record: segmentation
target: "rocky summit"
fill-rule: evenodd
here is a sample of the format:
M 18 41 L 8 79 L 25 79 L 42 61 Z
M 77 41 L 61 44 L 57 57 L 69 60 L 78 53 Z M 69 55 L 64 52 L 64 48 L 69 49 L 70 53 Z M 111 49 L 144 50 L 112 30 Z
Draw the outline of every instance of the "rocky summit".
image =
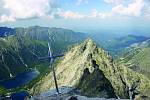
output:
M 119 98 L 123 99 L 136 98 L 148 97 L 148 95 L 144 95 L 144 92 L 148 90 L 150 87 L 150 80 L 141 74 L 135 72 L 123 65 L 117 64 L 114 63 L 113 59 L 106 51 L 101 48 L 98 47 L 93 40 L 89 39 L 88 39 L 83 42 L 84 43 L 78 44 L 73 47 L 67 52 L 66 52 L 65 56 L 58 61 L 55 67 L 56 74 L 59 88 L 64 86 L 74 88 L 74 89 L 79 90 L 78 93 L 83 96 L 91 97 L 108 98 Z M 38 95 L 44 92 L 55 88 L 55 85 L 53 79 L 53 75 L 51 71 L 50 73 L 45 76 L 38 82 L 33 87 L 30 92 L 34 95 Z

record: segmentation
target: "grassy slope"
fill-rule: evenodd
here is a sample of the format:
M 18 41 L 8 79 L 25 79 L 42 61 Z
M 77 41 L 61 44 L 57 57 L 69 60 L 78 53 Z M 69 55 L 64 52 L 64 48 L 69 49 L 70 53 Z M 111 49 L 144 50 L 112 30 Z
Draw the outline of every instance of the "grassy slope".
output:
M 113 39 L 109 41 L 108 41 L 103 45 L 106 50 L 108 51 L 115 57 L 120 54 L 121 54 L 124 49 L 135 43 L 139 43 L 144 41 L 148 39 L 149 39 L 149 38 L 141 36 L 128 35 L 128 36 L 121 37 L 119 38 Z
M 0 76 L 4 78 L 4 77 L 7 78 L 9 77 L 9 73 L 13 73 L 11 74 L 15 75 L 22 72 L 26 71 L 30 68 L 31 68 L 35 67 L 31 64 L 33 63 L 36 63 L 37 59 L 37 56 L 42 56 L 48 53 L 43 49 L 47 49 L 47 43 L 42 41 L 32 40 L 26 37 L 25 37 L 21 39 L 21 43 L 18 38 L 19 37 L 13 36 L 9 36 L 11 37 L 1 38 L 0 41 L 0 58 L 1 56 L 0 65 L 0 70 L 4 72 L 3 74 L 0 74 Z
M 26 37 L 22 39 L 23 45 L 21 45 L 16 36 L 8 36 L 10 37 L 0 38 L 0 55 L 1 53 L 0 68 L 1 73 L 0 76 L 2 77 L 9 78 L 9 74 L 10 72 L 14 75 L 15 75 L 22 72 L 30 70 L 30 68 L 36 68 L 41 74 L 35 79 L 31 82 L 25 86 L 21 87 L 16 88 L 18 89 L 7 90 L 2 87 L 0 89 L 0 93 L 1 95 L 4 94 L 11 92 L 23 90 L 27 90 L 33 86 L 40 77 L 42 77 L 43 74 L 47 74 L 46 73 L 48 67 L 48 63 L 47 61 L 41 62 L 37 61 L 37 58 L 34 58 L 33 55 L 43 56 L 43 55 L 47 54 L 47 42 L 42 41 L 32 40 Z M 24 63 L 28 65 L 28 68 L 26 68 L 26 66 L 24 64 L 20 63 L 19 57 L 21 57 L 23 59 Z M 35 46 L 35 48 L 33 51 L 33 46 Z M 4 62 L 3 63 L 2 56 L 4 60 Z M 35 54 L 32 53 L 34 52 Z
M 147 39 L 146 41 L 138 43 L 136 43 L 130 46 L 122 52 L 122 55 L 119 55 L 117 61 L 117 62 L 122 63 L 127 65 L 132 69 L 145 75 L 149 77 L 150 79 L 150 39 Z
M 7 92 L 9 91 L 4 88 L 0 86 L 0 95 L 6 95 L 4 94 L 9 93 Z
M 126 53 L 122 55 L 122 58 L 117 62 L 123 63 L 130 66 L 130 68 L 143 74 L 149 77 L 150 79 L 150 48 L 137 48 L 139 49 L 135 49 L 131 51 L 127 52 Z
M 0 63 L 0 69 L 2 73 L 3 74 L 0 74 L 1 77 L 9 78 L 9 74 L 10 72 L 14 75 L 26 71 L 28 71 L 29 68 L 35 68 L 35 67 L 39 70 L 41 74 L 38 77 L 28 84 L 22 87 L 18 87 L 17 89 L 13 89 L 10 91 L 8 92 L 11 92 L 23 90 L 27 90 L 31 89 L 36 82 L 41 80 L 41 78 L 47 74 L 50 71 L 48 65 L 49 64 L 46 60 L 46 62 L 40 61 L 42 62 L 37 61 L 37 55 L 38 57 L 47 55 L 47 50 L 48 50 L 47 46 L 48 38 L 48 29 L 50 33 L 51 31 L 51 35 L 54 35 L 55 40 L 53 44 L 53 51 L 62 51 L 66 50 L 68 46 L 77 42 L 79 42 L 85 38 L 84 35 L 80 34 L 81 33 L 76 33 L 70 30 L 61 29 L 53 28 L 52 29 L 39 27 L 30 27 L 30 28 L 23 29 L 25 28 L 18 28 L 14 31 L 17 33 L 13 36 L 9 36 L 4 38 L 0 38 L 0 58 L 1 56 Z M 20 62 L 19 56 L 20 57 L 23 59 L 24 63 L 24 65 L 21 60 Z M 28 68 L 26 68 L 25 64 L 28 65 Z M 3 62 L 2 57 L 3 55 L 4 60 Z
M 116 60 L 117 63 L 121 65 L 121 64 L 126 66 L 127 67 L 128 67 L 136 72 L 142 74 L 146 76 L 150 79 L 150 49 L 148 41 L 145 41 L 145 42 L 137 44 L 136 45 L 129 48 L 124 51 L 121 56 L 118 57 L 120 58 Z M 150 90 L 148 87 L 146 90 L 147 91 L 145 91 L 142 93 L 149 96 Z

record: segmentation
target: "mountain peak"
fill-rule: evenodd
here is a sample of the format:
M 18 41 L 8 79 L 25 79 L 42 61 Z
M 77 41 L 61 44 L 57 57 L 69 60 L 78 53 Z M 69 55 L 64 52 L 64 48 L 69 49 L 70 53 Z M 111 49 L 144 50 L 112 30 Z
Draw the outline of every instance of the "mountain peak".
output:
M 96 45 L 96 44 L 91 38 L 87 38 L 83 43 L 83 45 L 86 45 L 91 47 L 95 47 Z
M 80 44 L 78 49 L 81 51 L 86 51 L 84 50 L 91 52 L 95 50 L 96 49 L 98 49 L 96 43 L 90 38 L 86 39 L 82 44 L 81 42 L 81 46 Z
M 111 98 L 116 97 L 116 95 L 122 98 L 126 98 L 130 97 L 126 93 L 134 81 L 138 80 L 142 80 L 141 81 L 143 85 L 139 85 L 138 89 L 141 89 L 146 88 L 147 84 L 144 84 L 150 82 L 142 76 L 129 70 L 130 69 L 123 67 L 125 66 L 118 67 L 114 64 L 113 60 L 102 48 L 98 48 L 93 40 L 88 38 L 87 40 L 80 44 L 75 46 L 68 51 L 62 59 L 63 60 L 58 61 L 57 65 L 56 66 L 56 70 L 55 70 L 58 82 L 58 86 L 61 87 L 63 86 L 72 87 L 79 89 L 83 95 L 92 96 L 96 96 L 100 97 Z M 40 93 L 53 88 L 55 87 L 55 85 L 53 81 L 53 75 L 54 74 L 50 73 L 42 79 L 38 84 L 37 88 L 34 89 L 35 94 Z M 130 73 L 132 77 L 128 76 L 129 77 L 126 77 L 127 73 Z
M 84 42 L 89 43 L 87 42 L 91 43 L 95 43 L 94 42 L 91 38 L 87 38 Z
M 111 65 L 113 65 L 107 53 L 105 53 L 105 51 L 100 48 L 98 48 L 96 44 L 92 39 L 89 38 L 84 41 L 84 42 L 80 44 L 75 46 L 68 51 L 60 62 L 57 64 L 56 69 L 56 75 L 58 79 L 58 84 L 60 87 L 63 86 L 76 87 L 82 90 L 80 91 L 86 95 L 105 97 L 107 98 L 111 97 L 115 97 L 114 89 L 113 88 L 110 82 L 106 77 L 105 74 L 107 74 L 103 72 L 105 69 L 105 67 L 109 67 L 106 69 L 112 68 Z M 36 91 L 36 92 L 41 91 L 39 92 L 47 90 L 48 88 L 52 88 L 55 86 L 53 82 L 51 81 L 46 81 L 50 79 L 52 79 L 52 73 L 51 73 L 43 79 L 41 85 Z M 101 88 L 105 85 L 103 84 L 107 84 L 106 90 Z M 96 87 L 91 86 L 95 83 Z M 87 85 L 89 88 L 89 90 L 86 90 L 87 86 L 86 88 Z
M 96 44 L 92 39 L 88 38 L 82 43 L 73 47 L 71 50 L 67 52 L 62 60 L 57 64 L 56 69 L 56 74 L 58 81 L 59 88 L 60 87 L 64 86 L 69 87 L 74 87 L 78 89 L 85 95 L 94 96 L 98 96 L 102 97 L 111 98 L 116 97 L 114 90 L 109 80 L 105 77 L 104 73 L 101 69 L 102 66 L 98 65 L 98 62 L 102 63 L 109 63 L 109 59 L 106 58 L 108 57 L 106 53 L 96 46 Z M 43 81 L 36 92 L 40 89 L 41 89 L 40 92 L 43 91 L 47 90 L 48 88 L 52 88 L 55 86 L 53 82 L 47 81 L 50 79 L 51 81 L 52 77 L 52 73 L 49 74 L 49 75 L 45 77 Z M 105 87 L 104 84 L 108 87 L 102 89 L 102 87 Z M 95 88 L 94 86 L 95 83 Z

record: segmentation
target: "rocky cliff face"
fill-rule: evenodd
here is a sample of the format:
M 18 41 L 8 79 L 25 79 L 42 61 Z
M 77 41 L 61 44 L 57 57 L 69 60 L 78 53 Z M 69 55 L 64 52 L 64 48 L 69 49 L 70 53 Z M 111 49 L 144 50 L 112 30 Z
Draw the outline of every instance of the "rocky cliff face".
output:
M 59 87 L 63 86 L 74 87 L 80 90 L 82 95 L 92 96 L 96 96 L 108 98 L 116 97 L 117 96 L 121 98 L 129 98 L 130 90 L 133 89 L 132 93 L 137 91 L 141 91 L 140 92 L 141 95 L 146 89 L 150 87 L 150 82 L 147 78 L 142 75 L 135 72 L 134 72 L 123 65 L 120 65 L 114 64 L 113 60 L 110 55 L 101 48 L 98 48 L 94 42 L 90 39 L 87 39 L 87 40 L 80 44 L 75 46 L 69 50 L 70 51 L 66 53 L 64 57 L 60 59 L 55 68 Z M 35 85 L 31 91 L 31 93 L 36 94 L 40 93 L 55 87 L 52 73 L 49 73 L 48 75 L 42 78 L 42 80 Z

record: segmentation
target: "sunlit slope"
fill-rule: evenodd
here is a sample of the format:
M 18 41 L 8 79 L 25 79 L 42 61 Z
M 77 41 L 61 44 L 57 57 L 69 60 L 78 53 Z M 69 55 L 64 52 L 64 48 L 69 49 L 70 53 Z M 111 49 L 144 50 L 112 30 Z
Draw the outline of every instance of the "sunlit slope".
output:
M 131 45 L 127 50 L 126 48 L 118 61 L 121 63 L 125 63 L 127 65 L 132 69 L 145 75 L 149 77 L 150 79 L 150 41 L 149 39 L 145 41 L 140 43 L 135 43 L 137 44 Z
M 118 96 L 121 98 L 129 98 L 129 93 L 128 95 L 129 88 L 131 88 L 136 84 L 134 83 L 138 84 L 138 85 L 135 90 L 140 91 L 141 94 L 150 87 L 150 82 L 146 77 L 141 74 L 139 74 L 124 66 L 125 65 L 114 64 L 114 62 L 111 56 L 106 52 L 102 49 L 97 47 L 95 43 L 90 39 L 87 39 L 87 40 L 80 44 L 75 46 L 68 51 L 65 55 L 58 63 L 56 67 L 56 74 L 58 82 L 59 87 L 64 86 L 75 87 L 80 90 L 83 95 L 92 96 L 106 97 L 106 98 Z M 53 79 L 52 73 L 50 73 L 47 75 L 35 85 L 31 91 L 31 93 L 36 94 L 40 93 L 53 88 L 55 87 Z

